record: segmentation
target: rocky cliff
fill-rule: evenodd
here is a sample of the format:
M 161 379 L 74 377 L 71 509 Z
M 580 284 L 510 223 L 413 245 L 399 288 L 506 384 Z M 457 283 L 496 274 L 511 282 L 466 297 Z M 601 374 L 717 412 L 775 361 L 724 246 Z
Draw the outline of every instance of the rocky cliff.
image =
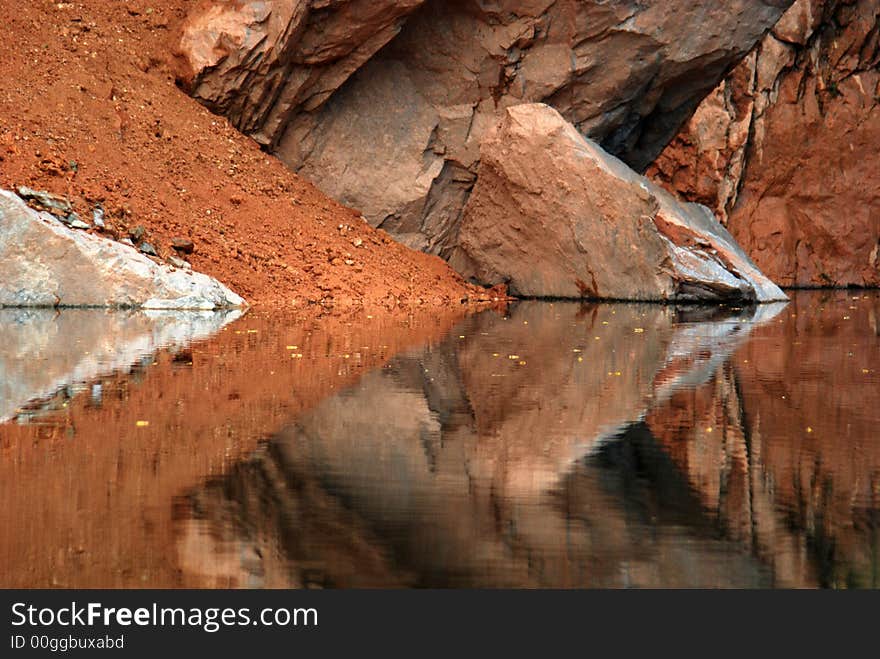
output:
M 706 98 L 690 121 L 654 163 L 649 174 L 687 199 L 711 205 L 763 271 L 782 286 L 880 285 L 880 148 L 880 3 L 876 0 L 798 0 L 755 50 Z
M 477 174 L 480 141 L 508 106 L 542 100 L 557 109 L 583 133 L 639 171 L 651 163 L 701 101 L 780 17 L 791 0 L 624 2 L 549 0 L 360 2 L 356 0 L 277 0 L 266 2 L 213 0 L 195 5 L 178 33 L 180 78 L 190 91 L 339 201 L 359 208 L 373 226 L 381 226 L 412 246 L 446 256 L 456 242 L 461 213 Z

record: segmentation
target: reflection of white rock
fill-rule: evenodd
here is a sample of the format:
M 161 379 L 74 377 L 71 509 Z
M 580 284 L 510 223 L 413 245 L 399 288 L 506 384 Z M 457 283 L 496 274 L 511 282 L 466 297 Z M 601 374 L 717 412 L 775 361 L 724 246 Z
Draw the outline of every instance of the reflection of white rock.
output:
M 117 370 L 126 369 L 163 348 L 178 350 L 195 341 L 206 338 L 243 314 L 238 310 L 212 312 L 202 311 L 147 311 L 113 312 L 93 310 L 0 309 L 0 423 L 16 415 L 17 410 L 31 402 L 45 399 L 65 387 L 78 388 L 99 377 Z M 100 398 L 100 390 L 93 391 L 93 397 Z
M 787 306 L 787 302 L 776 302 L 754 306 L 743 312 L 718 319 L 676 324 L 667 349 L 664 364 L 655 376 L 653 393 L 650 402 L 640 414 L 619 427 L 611 427 L 577 448 L 572 463 L 577 462 L 587 455 L 594 454 L 604 445 L 619 438 L 630 424 L 643 421 L 649 412 L 659 408 L 678 392 L 696 388 L 706 383 L 733 354 L 738 349 L 744 345 L 754 328 L 770 322 Z
M 0 307 L 136 307 L 162 309 L 211 309 L 246 306 L 243 299 L 216 280 L 206 275 L 156 263 L 133 248 L 105 238 L 69 228 L 50 214 L 32 210 L 19 197 L 8 191 L 0 190 Z

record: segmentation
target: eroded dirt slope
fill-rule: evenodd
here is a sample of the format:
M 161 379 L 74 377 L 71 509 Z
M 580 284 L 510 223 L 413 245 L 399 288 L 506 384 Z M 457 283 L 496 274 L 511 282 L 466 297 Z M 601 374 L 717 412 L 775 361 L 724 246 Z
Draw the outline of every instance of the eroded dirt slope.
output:
M 371 229 L 356 210 L 339 205 L 258 149 L 257 145 L 176 88 L 168 66 L 168 36 L 188 5 L 184 0 L 156 0 L 63 2 L 0 0 L 0 20 L 7 35 L 0 47 L 0 188 L 24 185 L 68 195 L 81 215 L 89 218 L 97 202 L 105 208 L 109 225 L 122 237 L 139 225 L 163 258 L 173 253 L 169 243 L 174 236 L 193 240 L 192 266 L 222 280 L 254 304 L 291 306 L 317 302 L 332 307 L 455 304 L 474 292 L 439 259 L 414 252 L 395 243 L 384 232 Z

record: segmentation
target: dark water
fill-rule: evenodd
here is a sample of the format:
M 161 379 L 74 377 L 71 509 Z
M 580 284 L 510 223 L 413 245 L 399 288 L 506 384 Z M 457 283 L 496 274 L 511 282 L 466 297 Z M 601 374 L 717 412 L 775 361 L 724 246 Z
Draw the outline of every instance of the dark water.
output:
M 0 466 L 6 510 L 0 513 L 0 585 L 319 587 L 879 587 L 880 569 L 880 293 L 794 293 L 792 303 L 751 309 L 527 303 L 458 320 L 357 318 L 331 322 L 250 315 L 240 320 L 119 318 L 94 312 L 31 317 L 0 311 L 0 394 L 8 399 L 0 407 Z M 114 354 L 124 335 L 133 353 Z M 61 349 L 75 336 L 79 350 Z

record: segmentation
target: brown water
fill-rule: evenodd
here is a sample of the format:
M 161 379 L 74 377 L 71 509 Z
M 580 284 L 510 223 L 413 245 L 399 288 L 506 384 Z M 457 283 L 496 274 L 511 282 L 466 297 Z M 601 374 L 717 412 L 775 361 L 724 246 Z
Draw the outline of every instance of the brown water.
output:
M 880 293 L 798 292 L 790 304 L 744 309 L 530 302 L 466 317 L 311 318 L 250 314 L 241 318 L 0 311 L 0 582 L 0 586 L 469 587 L 880 587 Z

